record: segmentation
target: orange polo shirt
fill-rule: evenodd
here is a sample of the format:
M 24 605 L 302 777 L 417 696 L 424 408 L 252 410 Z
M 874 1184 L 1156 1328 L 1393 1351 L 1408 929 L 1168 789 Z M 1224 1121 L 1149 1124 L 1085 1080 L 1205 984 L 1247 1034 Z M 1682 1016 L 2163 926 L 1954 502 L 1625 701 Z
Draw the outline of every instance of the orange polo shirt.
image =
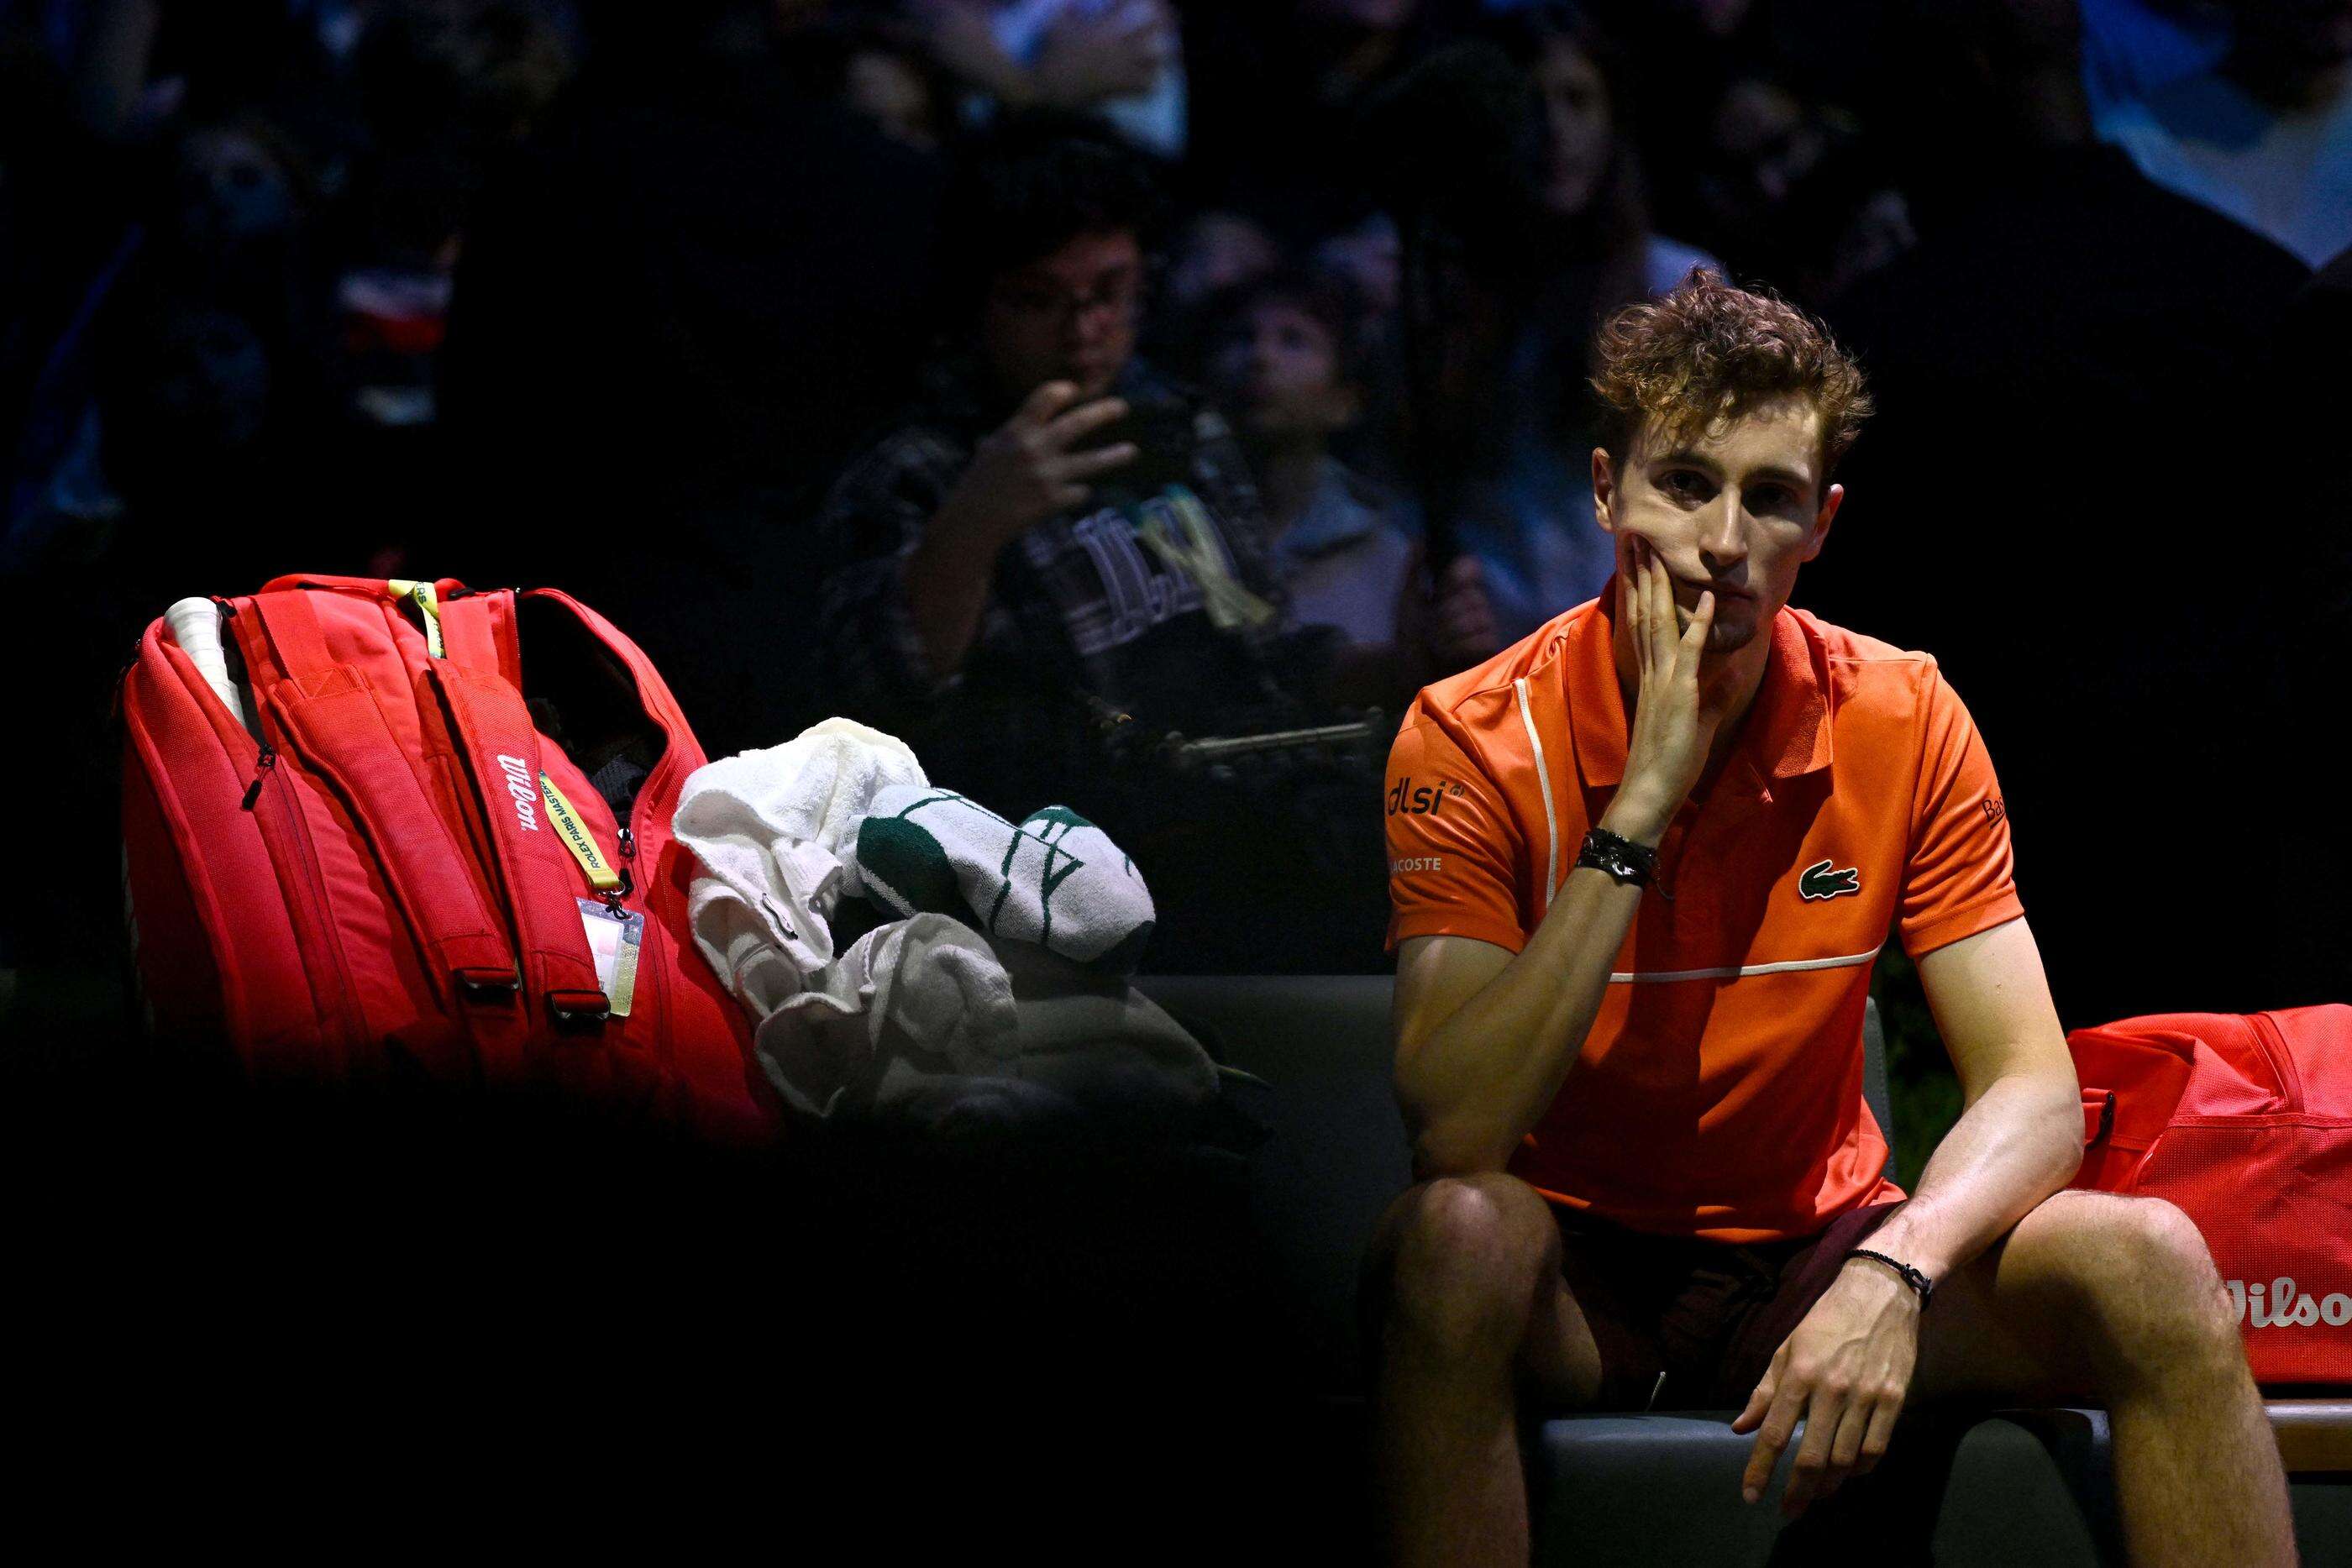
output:
M 1888 1145 L 1864 1097 L 1863 1017 L 1872 967 L 1892 927 L 1914 957 L 2019 916 L 2008 823 L 1993 768 L 1971 718 L 1927 654 L 1907 653 L 1784 608 L 1770 625 L 1771 654 L 1730 757 L 1704 798 L 1687 802 L 1660 841 L 1657 873 L 1614 960 L 1610 985 L 1571 1075 L 1508 1166 L 1552 1201 L 1646 1232 L 1746 1243 L 1811 1235 L 1853 1207 L 1904 1196 L 1882 1173 Z M 1611 653 L 1614 586 L 1479 666 L 1423 690 L 1391 751 L 1385 801 L 1393 911 L 1388 940 L 1451 934 L 1521 950 L 1623 778 L 1630 729 Z

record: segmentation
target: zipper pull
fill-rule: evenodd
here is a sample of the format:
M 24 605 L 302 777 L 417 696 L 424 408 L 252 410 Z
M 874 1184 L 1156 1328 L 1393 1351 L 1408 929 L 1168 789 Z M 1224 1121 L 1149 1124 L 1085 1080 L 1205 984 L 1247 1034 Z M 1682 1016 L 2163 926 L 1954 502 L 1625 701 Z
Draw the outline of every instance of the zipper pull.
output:
M 260 747 L 256 764 L 256 773 L 242 799 L 242 809 L 248 811 L 254 810 L 268 775 L 275 768 L 277 754 L 272 747 L 265 743 Z
M 614 892 L 604 896 L 616 917 L 625 917 L 620 901 L 635 891 L 633 865 L 635 855 L 635 842 L 631 830 L 625 825 L 618 829 L 617 847 L 621 886 Z

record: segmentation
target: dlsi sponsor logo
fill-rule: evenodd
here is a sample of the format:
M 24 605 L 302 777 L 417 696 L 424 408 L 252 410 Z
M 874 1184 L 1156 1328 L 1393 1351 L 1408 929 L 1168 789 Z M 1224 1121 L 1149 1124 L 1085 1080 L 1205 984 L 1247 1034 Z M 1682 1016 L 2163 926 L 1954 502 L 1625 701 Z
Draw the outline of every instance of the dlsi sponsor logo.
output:
M 2299 1293 L 2299 1288 L 2293 1277 L 2276 1277 L 2267 1288 L 2259 1281 L 2250 1286 L 2238 1279 L 2222 1281 L 2232 1302 L 2236 1320 L 2258 1328 L 2314 1326 L 2323 1322 L 2331 1326 L 2341 1326 L 2352 1321 L 2352 1295 L 2338 1291 L 2321 1297 Z
M 1463 795 L 1466 788 L 1460 783 L 1440 780 L 1435 783 L 1415 787 L 1411 776 L 1404 776 L 1391 789 L 1386 797 L 1386 815 L 1438 815 L 1446 800 Z

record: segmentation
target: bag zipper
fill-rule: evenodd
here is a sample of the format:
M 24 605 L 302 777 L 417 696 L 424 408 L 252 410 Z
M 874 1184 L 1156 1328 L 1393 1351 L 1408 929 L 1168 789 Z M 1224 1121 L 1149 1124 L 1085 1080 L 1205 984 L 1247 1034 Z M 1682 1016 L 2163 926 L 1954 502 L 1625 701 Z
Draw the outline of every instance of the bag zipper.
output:
M 243 795 L 242 809 L 249 812 L 255 810 L 266 779 L 276 764 L 277 753 L 273 746 L 264 743 L 260 747 L 256 761 L 255 776 Z
M 617 916 L 625 913 L 625 901 L 637 890 L 634 874 L 635 840 L 631 827 L 625 824 L 616 826 L 620 885 L 604 896 Z
M 2301 1113 L 2304 1109 L 2304 1094 L 2299 1072 L 2292 1059 L 2292 1054 L 2267 1012 L 2249 1015 L 2252 1035 L 2269 1063 L 2284 1098 L 2285 1113 Z
M 667 1025 L 666 992 L 660 977 L 662 965 L 653 951 L 658 923 L 651 918 L 649 889 L 644 901 L 639 975 L 649 1006 L 643 1010 L 650 1016 L 649 1041 L 666 1062 L 675 1060 Z M 650 798 L 654 774 L 649 772 L 631 807 L 628 823 L 617 824 L 617 843 L 625 893 L 639 889 L 634 870 L 637 856 L 637 838 L 633 825 L 639 820 L 644 802 Z M 672 748 L 666 726 L 664 761 L 667 761 Z M 640 711 L 646 711 L 640 688 Z
M 365 1019 L 356 996 L 352 969 L 344 949 L 307 825 L 287 786 L 274 792 L 275 809 L 283 834 L 291 841 L 311 895 L 311 906 L 325 931 L 325 953 L 334 968 L 335 1010 L 341 1015 L 351 1045 L 355 1049 L 366 1035 Z M 253 776 L 241 800 L 242 810 L 255 811 L 264 793 L 266 782 L 276 771 L 278 756 L 276 747 L 265 739 L 257 739 Z M 214 597 L 226 621 L 235 622 L 240 615 L 234 600 Z M 263 698 L 257 686 L 251 693 L 255 719 L 260 718 Z
M 285 785 L 269 793 L 283 833 L 292 841 L 311 896 L 312 907 L 326 932 L 326 948 L 336 972 L 330 977 L 350 1045 L 355 1047 L 366 1037 L 365 1020 L 356 997 L 350 965 L 305 823 L 299 820 L 299 810 Z M 254 765 L 254 776 L 242 799 L 243 810 L 256 811 L 268 780 L 277 771 L 278 751 L 267 741 L 259 743 Z

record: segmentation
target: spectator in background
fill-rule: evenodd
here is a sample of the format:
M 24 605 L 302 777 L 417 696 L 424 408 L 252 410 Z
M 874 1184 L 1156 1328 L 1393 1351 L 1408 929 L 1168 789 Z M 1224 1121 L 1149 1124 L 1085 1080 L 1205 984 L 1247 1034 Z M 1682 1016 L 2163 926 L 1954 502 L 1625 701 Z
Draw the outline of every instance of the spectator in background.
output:
M 1166 282 L 1166 303 L 1172 312 L 1187 317 L 1218 294 L 1276 270 L 1282 264 L 1282 247 L 1262 225 L 1243 214 L 1213 209 L 1198 214 L 1184 226 L 1172 253 Z
M 874 9 L 854 5 L 819 11 L 810 22 L 791 31 L 782 58 L 793 92 L 813 100 L 837 103 L 886 136 L 918 153 L 940 154 L 954 139 L 961 122 L 960 83 L 936 60 L 919 32 L 885 5 Z
M 1655 233 L 1650 225 L 1646 182 L 1634 137 L 1628 73 L 1615 44 L 1580 6 L 1558 0 L 1515 10 L 1498 28 L 1507 46 L 1530 71 L 1541 101 L 1544 137 L 1539 194 L 1540 208 L 1559 224 L 1559 249 L 1571 267 L 1589 268 L 1594 276 L 1584 290 L 1597 298 L 1577 303 L 1595 320 L 1643 295 L 1662 295 L 1682 280 L 1693 266 L 1715 264 L 1706 253 Z
M 1379 211 L 1354 225 L 1321 238 L 1312 249 L 1316 266 L 1349 280 L 1377 320 L 1384 322 L 1400 305 L 1402 287 L 1402 239 L 1392 214 Z
M 1160 917 L 1153 963 L 1181 972 L 1273 967 L 1319 973 L 1379 965 L 1377 821 L 1348 808 L 1377 786 L 1369 761 L 1279 751 L 1267 768 L 1190 770 L 1168 744 L 1175 736 L 1258 737 L 1315 722 L 1331 692 L 1331 634 L 1285 626 L 1258 496 L 1224 421 L 1135 355 L 1159 199 L 1144 161 L 1112 138 L 1045 125 L 1008 125 L 974 151 L 943 222 L 942 288 L 954 338 L 927 375 L 928 392 L 895 432 L 847 470 L 822 508 L 814 532 L 827 570 L 816 591 L 814 637 L 803 657 L 826 679 L 825 707 L 894 730 L 913 744 L 931 778 L 1014 816 L 1057 800 L 1106 825 L 1149 875 Z M 1242 823 L 1251 824 L 1247 852 L 1232 852 Z
M 842 62 L 839 95 L 845 103 L 895 140 L 923 153 L 939 152 L 950 136 L 951 107 L 944 82 L 925 59 L 907 50 L 890 47 L 878 33 L 852 37 Z
M 409 559 L 418 520 L 443 507 L 446 480 L 437 441 L 436 366 L 466 231 L 489 183 L 546 116 L 573 68 L 570 44 L 546 7 L 535 0 L 398 0 L 366 16 L 349 62 L 361 131 L 328 236 L 334 318 L 332 375 L 340 415 L 333 465 L 351 477 L 341 525 L 369 547 L 371 573 L 437 575 L 435 564 Z
M 942 288 L 956 340 L 926 374 L 927 395 L 890 435 L 850 466 L 821 509 L 813 543 L 828 573 L 818 591 L 816 639 L 836 709 L 908 735 L 937 775 L 1000 808 L 1029 808 L 1024 769 L 1041 761 L 1062 772 L 1097 702 L 1131 712 L 1154 727 L 1217 732 L 1276 695 L 1268 657 L 1279 626 L 1258 497 L 1223 421 L 1136 357 L 1150 243 L 1160 219 L 1160 198 L 1148 169 L 1110 138 L 1049 121 L 1010 126 L 971 153 L 944 219 Z
M 1089 112 L 1135 146 L 1168 160 L 1181 156 L 1186 140 L 1186 94 L 1175 14 L 1162 0 L 909 0 L 907 20 L 941 67 L 982 98 L 982 110 Z
M 2178 790 L 2184 781 L 2228 780 L 2265 823 L 2293 768 L 2288 738 L 2311 717 L 2278 709 L 2274 650 L 2317 606 L 2292 601 L 2317 558 L 2314 530 L 2335 528 L 2294 478 L 2208 487 L 2190 455 L 2273 447 L 2283 382 L 2262 358 L 2305 269 L 2273 244 L 2142 178 L 2120 152 L 2095 143 L 2080 79 L 2073 0 L 1969 0 L 1934 6 L 1913 57 L 1934 66 L 1917 79 L 1906 166 L 1915 172 L 1919 246 L 1852 290 L 1831 319 L 1869 366 L 1888 410 L 1851 470 L 1842 547 L 1808 572 L 1810 608 L 1866 628 L 1899 602 L 1904 634 L 1928 648 L 1982 713 L 2001 756 L 2027 900 L 2069 1026 L 2161 1010 L 2242 1010 L 2273 1005 L 2284 983 L 2250 919 L 2325 920 L 2320 893 L 2280 873 L 2281 856 L 2235 856 L 2226 894 L 2197 869 L 2199 825 Z M 1992 534 L 2029 542 L 2023 567 L 1954 543 Z M 2209 560 L 2239 536 L 2252 543 L 2243 572 L 2212 574 Z M 2258 474 L 2242 454 L 2221 467 Z
M 1880 154 L 1872 129 L 1906 92 L 1909 72 L 1896 66 L 1904 40 L 1895 25 L 1909 3 L 1857 6 L 1849 0 L 1591 0 L 1630 64 L 1635 89 L 1654 110 L 1635 130 L 1655 178 L 1647 189 L 1653 222 L 1714 252 L 1738 276 L 1761 277 L 1799 301 L 1817 304 L 1906 244 L 1907 225 L 1897 173 Z
M 1463 235 L 1458 274 L 1429 283 L 1423 293 L 1434 318 L 1409 329 L 1406 338 L 1432 344 L 1410 396 L 1423 455 L 1417 476 L 1435 555 L 1449 559 L 1453 549 L 1479 557 L 1503 641 L 1524 635 L 1564 607 L 1592 597 L 1613 570 L 1606 538 L 1593 525 L 1587 474 L 1596 420 L 1584 387 L 1596 325 L 1617 307 L 1664 290 L 1709 256 L 1652 230 L 1622 63 L 1608 37 L 1580 6 L 1556 2 L 1516 9 L 1488 25 L 1490 43 L 1465 44 L 1432 57 L 1391 98 L 1381 146 L 1417 141 L 1444 150 L 1424 172 L 1433 193 L 1404 198 Z M 1467 198 L 1474 167 L 1490 193 Z M 1490 216 L 1502 207 L 1517 207 L 1516 222 Z
M 2352 4 L 2345 0 L 2213 0 L 2186 5 L 2141 0 L 2081 0 L 2087 40 L 2085 78 L 2097 137 L 2125 149 L 2148 179 L 2240 221 L 2317 267 L 2352 243 Z
M 1750 76 L 1733 81 L 1715 108 L 1708 147 L 1695 187 L 1706 238 L 1739 271 L 1772 278 L 1793 298 L 1818 307 L 1907 248 L 1916 238 L 1906 199 L 1868 143 L 1855 117 L 1838 105 L 1808 99 L 1779 81 Z
M 1486 658 L 1501 646 L 1475 556 L 1452 562 L 1435 604 L 1422 580 L 1416 542 L 1395 522 L 1393 498 L 1334 457 L 1331 445 L 1361 418 L 1365 403 L 1360 313 L 1341 281 L 1308 273 L 1285 270 L 1240 286 L 1222 296 L 1210 311 L 1205 333 L 1210 386 L 1223 407 L 1232 413 L 1265 504 L 1275 572 L 1287 598 L 1286 625 L 1328 628 L 1342 644 L 1336 679 L 1355 700 L 1399 708 L 1422 685 Z
M 1154 305 L 1145 322 L 1144 350 L 1165 364 L 1201 364 L 1207 310 L 1223 293 L 1279 269 L 1284 262 L 1283 247 L 1263 225 L 1240 213 L 1213 209 L 1194 214 L 1181 225 L 1169 248 Z

